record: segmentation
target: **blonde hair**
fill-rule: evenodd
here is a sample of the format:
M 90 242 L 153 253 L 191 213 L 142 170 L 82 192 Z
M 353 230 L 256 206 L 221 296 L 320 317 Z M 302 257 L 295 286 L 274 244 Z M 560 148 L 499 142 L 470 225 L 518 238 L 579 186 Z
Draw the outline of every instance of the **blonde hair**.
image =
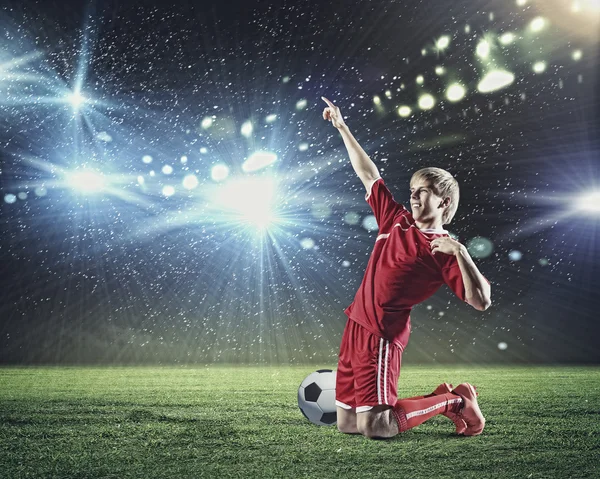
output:
M 442 224 L 450 224 L 456 213 L 459 201 L 459 186 L 457 180 L 447 171 L 440 168 L 432 167 L 428 167 L 419 170 L 414 173 L 410 181 L 411 186 L 415 180 L 430 180 L 435 194 L 442 198 L 450 197 L 450 204 L 444 211 L 442 217 Z

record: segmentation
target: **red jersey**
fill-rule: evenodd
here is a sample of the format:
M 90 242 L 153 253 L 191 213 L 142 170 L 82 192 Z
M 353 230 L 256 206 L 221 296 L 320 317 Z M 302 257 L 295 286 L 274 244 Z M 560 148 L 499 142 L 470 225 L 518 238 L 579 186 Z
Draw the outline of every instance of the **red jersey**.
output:
M 348 317 L 379 337 L 392 341 L 402 350 L 406 347 L 411 330 L 410 313 L 413 306 L 424 301 L 435 293 L 445 282 L 461 300 L 465 302 L 465 289 L 460 269 L 455 256 L 442 253 L 432 254 L 430 244 L 433 239 L 444 236 L 449 236 L 447 231 L 442 229 L 419 229 L 416 225 L 411 213 L 402 205 L 396 202 L 380 177 L 373 184 L 370 194 L 366 194 L 365 198 L 373 211 L 379 227 L 379 232 L 361 284 L 352 303 L 345 311 Z

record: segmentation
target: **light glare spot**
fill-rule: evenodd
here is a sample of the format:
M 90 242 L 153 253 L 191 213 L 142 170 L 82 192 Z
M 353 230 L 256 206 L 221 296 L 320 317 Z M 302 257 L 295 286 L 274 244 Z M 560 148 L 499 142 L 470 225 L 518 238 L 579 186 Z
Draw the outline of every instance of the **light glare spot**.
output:
M 510 261 L 519 261 L 521 260 L 523 255 L 520 251 L 516 250 L 511 250 L 513 251 L 510 251 L 508 256 Z
M 511 32 L 507 32 L 500 36 L 500 43 L 503 45 L 508 45 L 512 43 L 515 39 L 515 35 Z
M 16 202 L 17 198 L 16 195 L 12 194 L 6 194 L 4 197 L 4 201 L 8 204 L 12 204 Z
M 545 71 L 546 69 L 546 62 L 542 61 L 538 61 L 540 62 L 536 62 L 533 66 L 533 71 L 536 73 L 541 73 Z
M 433 96 L 429 94 L 425 94 L 421 96 L 420 95 L 418 102 L 419 107 L 423 110 L 430 110 L 435 104 L 435 100 Z
M 475 237 L 467 242 L 466 246 L 468 251 L 472 257 L 477 258 L 485 258 L 491 255 L 494 249 L 493 244 L 489 239 L 482 237 Z
M 507 71 L 501 70 L 493 70 L 484 76 L 482 80 L 478 83 L 478 91 L 481 93 L 487 93 L 496 91 L 501 89 L 513 83 L 514 79 L 514 74 Z
M 197 187 L 199 183 L 197 178 L 195 175 L 191 174 L 186 176 L 185 177 L 183 181 L 183 185 L 188 191 Z
M 271 114 L 267 116 L 265 120 L 267 124 L 268 123 L 272 123 L 277 119 L 277 115 L 275 114 Z
M 107 143 L 112 141 L 112 139 L 111 135 L 104 131 L 97 133 L 96 138 L 99 140 Z
M 506 350 L 508 346 L 506 342 L 499 342 L 497 346 L 499 350 L 503 350 L 502 351 Z
M 360 216 L 358 213 L 354 212 L 349 212 L 345 214 L 344 219 L 345 222 L 350 225 L 356 225 L 358 224 L 360 220 Z
M 461 100 L 466 94 L 466 90 L 461 84 L 456 83 L 449 86 L 446 92 L 446 97 L 449 101 L 454 102 Z
M 410 107 L 404 105 L 398 108 L 398 113 L 401 117 L 405 118 L 411 115 L 412 111 Z
M 226 165 L 222 164 L 216 164 L 211 170 L 211 178 L 215 181 L 219 182 L 225 180 L 229 175 L 229 169 Z
M 148 164 L 150 164 L 153 160 L 152 156 L 148 155 L 144 155 L 142 158 L 143 163 Z
M 547 22 L 546 21 L 543 17 L 535 17 L 531 22 L 529 26 L 532 31 L 534 32 L 538 32 L 545 28 Z
M 578 49 L 579 50 L 574 50 L 572 53 L 572 59 L 576 61 L 579 61 L 582 57 L 582 50 Z
M 301 99 L 303 100 L 299 100 L 296 104 L 296 109 L 298 110 L 302 110 L 306 108 L 307 106 L 307 100 L 305 99 Z
M 476 55 L 481 58 L 484 59 L 488 58 L 490 51 L 490 45 L 488 41 L 486 40 L 481 40 L 478 44 L 476 48 Z
M 213 121 L 212 117 L 206 117 L 202 120 L 201 125 L 201 126 L 203 129 L 207 129 L 211 127 L 213 123 Z
M 374 215 L 367 215 L 363 220 L 362 225 L 366 230 L 371 232 L 374 231 L 378 230 L 378 225 L 376 219 Z
M 241 133 L 243 137 L 249 138 L 251 135 L 253 131 L 253 126 L 250 120 L 249 120 L 245 122 L 244 123 L 241 128 Z
M 437 40 L 436 45 L 436 46 L 438 50 L 442 50 L 446 49 L 449 45 L 450 41 L 450 37 L 446 35 L 444 35 Z
M 303 249 L 313 249 L 315 245 L 315 243 L 313 239 L 309 238 L 304 238 L 300 240 L 300 244 Z
M 246 160 L 242 166 L 243 172 L 253 172 L 267 167 L 274 163 L 277 159 L 277 155 L 273 153 L 265 151 L 259 151 L 254 153 Z
M 170 165 L 164 165 L 161 170 L 163 174 L 168 175 L 172 174 L 173 172 L 173 167 Z
M 167 185 L 163 187 L 162 192 L 165 197 L 169 197 L 175 194 L 175 189 L 173 186 Z

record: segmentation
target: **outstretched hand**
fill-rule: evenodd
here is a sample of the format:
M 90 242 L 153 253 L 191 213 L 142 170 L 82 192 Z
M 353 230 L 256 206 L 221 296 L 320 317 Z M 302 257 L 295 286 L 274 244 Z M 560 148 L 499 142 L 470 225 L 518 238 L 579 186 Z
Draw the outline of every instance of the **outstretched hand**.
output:
M 331 101 L 324 97 L 321 98 L 327 103 L 328 107 L 325 108 L 323 112 L 323 118 L 332 122 L 333 126 L 338 129 L 342 128 L 342 127 L 346 126 L 340 111 L 339 107 L 335 106 Z

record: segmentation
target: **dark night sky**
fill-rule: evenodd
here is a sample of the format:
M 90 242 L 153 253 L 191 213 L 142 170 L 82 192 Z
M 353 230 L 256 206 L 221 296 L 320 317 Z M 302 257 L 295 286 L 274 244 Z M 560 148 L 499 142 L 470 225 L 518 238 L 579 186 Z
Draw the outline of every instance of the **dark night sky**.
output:
M 457 216 L 446 228 L 466 245 L 492 286 L 492 307 L 482 313 L 461 303 L 446 286 L 412 311 L 413 332 L 404 360 L 415 362 L 598 362 L 598 306 L 600 198 L 584 199 L 600 188 L 598 66 L 600 10 L 584 0 L 574 12 L 572 3 L 555 0 L 423 2 L 327 1 L 152 3 L 129 2 L 0 2 L 0 80 L 0 265 L 0 362 L 7 363 L 334 363 L 345 320 L 343 312 L 358 288 L 376 235 L 362 185 L 352 170 L 338 132 L 321 118 L 323 94 L 339 105 L 349 127 L 377 165 L 397 201 L 407 203 L 409 176 L 424 165 L 450 170 L 461 184 L 461 198 Z M 498 70 L 512 73 L 515 79 L 487 93 L 480 83 Z M 250 222 L 269 200 L 273 221 L 262 231 Z M 465 97 L 451 102 L 445 93 L 454 82 L 465 87 Z M 431 110 L 418 105 L 424 93 L 436 98 Z M 411 107 L 410 117 L 399 115 L 400 106 Z

